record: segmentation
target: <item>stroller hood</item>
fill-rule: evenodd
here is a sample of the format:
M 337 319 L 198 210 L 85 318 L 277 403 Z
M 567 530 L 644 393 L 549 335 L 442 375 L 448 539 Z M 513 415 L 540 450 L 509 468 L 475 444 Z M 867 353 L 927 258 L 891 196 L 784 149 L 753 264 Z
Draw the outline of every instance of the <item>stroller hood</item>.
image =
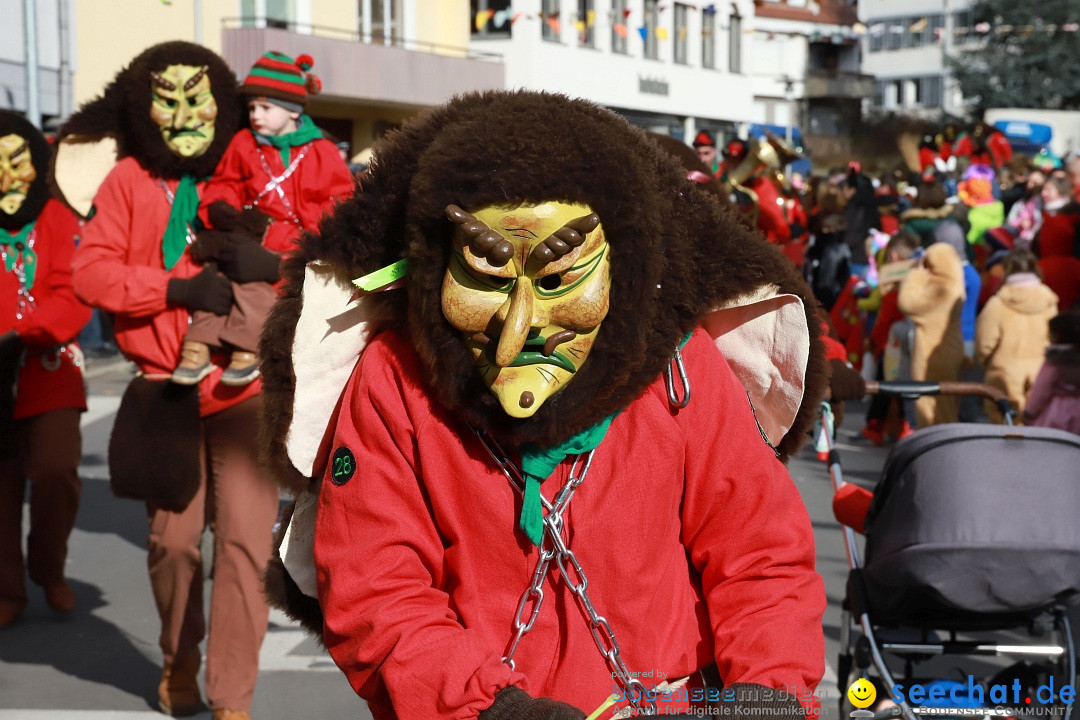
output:
M 897 445 L 888 459 L 868 514 L 865 574 L 871 610 L 896 618 L 917 610 L 932 608 L 974 613 L 1011 613 L 1032 611 L 1080 594 L 1080 436 L 1048 428 L 963 424 L 947 424 L 921 430 Z

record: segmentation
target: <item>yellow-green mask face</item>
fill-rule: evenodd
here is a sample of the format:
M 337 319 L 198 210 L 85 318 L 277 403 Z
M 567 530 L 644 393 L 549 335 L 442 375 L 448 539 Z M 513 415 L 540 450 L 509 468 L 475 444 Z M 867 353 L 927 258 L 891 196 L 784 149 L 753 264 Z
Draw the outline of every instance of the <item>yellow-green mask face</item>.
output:
M 32 160 L 30 147 L 26 139 L 16 133 L 0 137 L 0 211 L 13 216 L 21 207 L 25 201 L 32 185 L 37 176 Z
M 209 148 L 214 138 L 218 108 L 211 90 L 208 68 L 185 65 L 171 65 L 159 73 L 151 73 L 151 88 L 152 98 L 150 112 L 151 119 L 159 126 L 162 138 L 175 155 L 185 158 L 199 157 Z
M 449 323 L 462 332 L 484 380 L 509 416 L 523 418 L 533 415 L 544 401 L 568 383 L 586 360 L 609 307 L 610 279 L 610 250 L 597 216 L 585 205 L 551 202 L 517 207 L 485 207 L 470 214 L 451 204 L 446 211 L 456 226 L 453 251 L 442 287 L 442 310 Z

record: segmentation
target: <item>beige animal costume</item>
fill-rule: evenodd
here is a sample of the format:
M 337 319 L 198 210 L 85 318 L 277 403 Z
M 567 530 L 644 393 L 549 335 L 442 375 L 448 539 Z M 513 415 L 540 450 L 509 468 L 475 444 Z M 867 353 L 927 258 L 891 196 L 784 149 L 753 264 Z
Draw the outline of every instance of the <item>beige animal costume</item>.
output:
M 962 262 L 956 251 L 948 244 L 938 243 L 927 248 L 923 262 L 905 277 L 899 289 L 898 307 L 915 325 L 915 336 L 911 362 L 913 381 L 952 381 L 958 378 L 964 356 L 961 323 L 961 311 L 965 295 Z M 923 396 L 916 401 L 918 427 L 957 421 L 958 405 L 954 397 Z
M 988 300 L 977 320 L 976 333 L 976 353 L 978 362 L 986 368 L 986 383 L 1004 391 L 1020 417 L 1023 412 L 1028 394 L 1044 358 L 1044 353 L 1049 341 L 1048 323 L 1057 313 L 1058 296 L 1032 273 L 1018 273 L 1008 276 L 998 292 Z M 1003 422 L 999 411 L 988 402 L 986 411 L 995 422 Z

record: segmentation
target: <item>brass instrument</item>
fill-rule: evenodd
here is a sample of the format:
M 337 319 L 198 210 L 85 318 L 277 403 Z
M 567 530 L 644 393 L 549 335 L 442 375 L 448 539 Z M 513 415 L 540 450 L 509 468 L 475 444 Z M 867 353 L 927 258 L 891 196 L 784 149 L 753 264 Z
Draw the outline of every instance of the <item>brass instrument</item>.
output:
M 742 205 L 736 199 L 734 203 L 743 217 L 752 227 L 756 227 L 760 211 L 760 203 L 757 193 L 744 184 L 757 176 L 765 176 L 777 185 L 781 195 L 786 195 L 791 187 L 783 169 L 792 162 L 805 156 L 791 145 L 767 130 L 764 139 L 752 139 L 746 142 L 746 155 L 739 165 L 727 173 L 727 182 L 732 193 L 741 193 L 750 198 L 753 207 L 743 212 Z

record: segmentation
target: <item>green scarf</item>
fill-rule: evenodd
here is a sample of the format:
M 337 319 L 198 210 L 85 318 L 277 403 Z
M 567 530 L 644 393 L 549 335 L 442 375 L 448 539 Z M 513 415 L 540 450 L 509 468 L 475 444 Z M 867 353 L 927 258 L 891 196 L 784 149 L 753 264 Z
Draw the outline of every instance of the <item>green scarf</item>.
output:
M 526 481 L 523 505 L 519 522 L 519 526 L 534 544 L 540 546 L 543 537 L 544 519 L 541 500 L 540 485 L 568 455 L 584 453 L 596 448 L 604 438 L 612 420 L 619 414 L 616 412 L 558 445 L 543 450 L 528 445 L 521 449 L 522 471 Z
M 199 198 L 195 178 L 189 175 L 183 175 L 180 180 L 175 192 L 165 232 L 162 239 L 162 245 L 165 269 L 170 271 L 182 256 L 186 249 L 188 236 L 188 226 L 195 220 L 199 204 Z
M 323 137 L 323 133 L 308 115 L 302 114 L 297 122 L 297 130 L 283 135 L 275 136 L 258 135 L 257 137 L 262 139 L 271 145 L 279 149 L 284 167 L 288 168 L 290 161 L 291 148 L 299 146 Z
M 37 255 L 27 242 L 28 238 L 36 223 L 36 219 L 22 227 L 14 236 L 7 233 L 0 233 L 0 245 L 4 246 L 5 270 L 9 272 L 14 270 L 17 259 L 21 259 L 24 273 L 24 281 L 26 289 L 30 290 L 33 286 L 37 267 Z

